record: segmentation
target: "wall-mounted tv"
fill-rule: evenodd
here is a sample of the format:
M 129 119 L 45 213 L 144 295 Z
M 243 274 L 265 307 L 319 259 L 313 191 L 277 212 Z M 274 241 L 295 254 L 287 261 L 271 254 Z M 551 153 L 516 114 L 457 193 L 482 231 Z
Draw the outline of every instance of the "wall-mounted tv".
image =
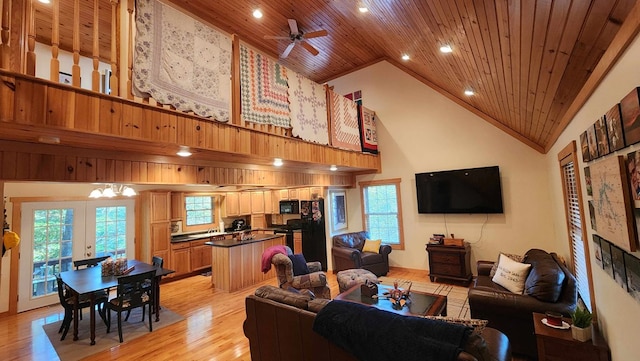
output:
M 418 213 L 431 213 L 446 214 L 450 213 L 465 214 L 476 214 L 503 213 L 503 207 L 499 166 L 419 173 L 415 173 Z

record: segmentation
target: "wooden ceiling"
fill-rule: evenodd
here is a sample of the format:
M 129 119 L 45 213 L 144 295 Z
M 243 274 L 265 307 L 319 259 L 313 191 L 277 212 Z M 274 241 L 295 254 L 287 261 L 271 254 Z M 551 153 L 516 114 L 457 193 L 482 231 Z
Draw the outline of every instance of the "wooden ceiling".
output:
M 236 34 L 245 42 L 274 57 L 278 57 L 288 44 L 288 40 L 264 40 L 263 35 L 289 35 L 288 18 L 296 19 L 301 31 L 308 32 L 325 29 L 330 35 L 307 40 L 321 52 L 315 57 L 299 45 L 281 63 L 320 83 L 327 81 L 381 60 L 387 60 L 464 106 L 538 151 L 545 152 L 551 147 L 566 124 L 563 118 L 630 13 L 634 16 L 635 0 L 466 0 L 366 0 L 356 1 L 334 0 L 271 0 L 267 1 L 223 0 L 166 0 L 225 32 Z M 37 29 L 46 35 L 46 15 L 37 18 Z M 110 38 L 110 27 L 101 25 L 101 40 Z M 449 44 L 454 50 L 449 54 L 440 53 L 439 46 Z M 251 13 L 259 6 L 265 16 L 256 20 Z M 82 26 L 88 28 L 92 22 L 90 10 Z M 467 98 L 463 93 L 468 87 L 477 93 Z M 99 0 L 100 7 L 110 8 L 109 0 Z M 363 14 L 357 9 L 362 4 L 370 10 Z M 101 58 L 110 52 L 109 47 L 102 47 Z M 409 61 L 400 60 L 403 53 L 411 56 Z M 63 39 L 61 48 L 70 46 Z M 107 25 L 111 17 L 105 11 Z M 46 42 L 45 35 L 37 38 Z M 367 104 L 374 109 L 376 104 Z

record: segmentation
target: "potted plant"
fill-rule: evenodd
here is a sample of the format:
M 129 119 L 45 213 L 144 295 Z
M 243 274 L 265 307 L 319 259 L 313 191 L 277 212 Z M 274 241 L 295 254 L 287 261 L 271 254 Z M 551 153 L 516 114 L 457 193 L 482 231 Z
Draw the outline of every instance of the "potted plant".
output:
M 588 309 L 584 308 L 577 307 L 575 311 L 571 314 L 572 322 L 571 328 L 572 332 L 572 337 L 577 340 L 584 342 L 590 340 L 592 335 L 592 315 Z

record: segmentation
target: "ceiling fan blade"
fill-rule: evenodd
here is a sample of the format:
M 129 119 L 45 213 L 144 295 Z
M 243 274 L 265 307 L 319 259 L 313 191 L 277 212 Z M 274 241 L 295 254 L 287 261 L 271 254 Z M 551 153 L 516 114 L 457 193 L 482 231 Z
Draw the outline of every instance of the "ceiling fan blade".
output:
M 315 31 L 307 33 L 304 34 L 304 38 L 307 39 L 325 36 L 329 34 L 328 33 L 326 30 L 317 30 L 319 31 Z
M 281 40 L 285 39 L 289 40 L 291 38 L 287 36 L 278 36 L 268 35 L 264 35 L 263 39 L 272 39 Z
M 305 41 L 301 41 L 300 44 L 308 51 L 315 56 L 319 54 L 319 51 L 314 47 L 307 42 Z
M 283 52 L 280 56 L 280 58 L 286 58 L 289 54 L 295 45 L 295 42 L 291 42 Z
M 290 28 L 291 34 L 299 34 L 299 31 L 296 20 L 294 19 L 288 19 L 289 26 Z

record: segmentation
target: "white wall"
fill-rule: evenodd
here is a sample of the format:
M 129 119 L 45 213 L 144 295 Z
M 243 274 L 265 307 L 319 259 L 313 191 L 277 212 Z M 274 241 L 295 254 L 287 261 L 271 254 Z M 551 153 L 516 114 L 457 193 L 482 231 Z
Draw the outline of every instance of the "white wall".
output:
M 546 163 L 546 157 L 483 120 L 387 62 L 381 62 L 330 82 L 341 95 L 362 89 L 363 105 L 376 111 L 379 147 L 382 159 L 382 173 L 357 177 L 359 181 L 377 179 L 402 178 L 401 189 L 405 251 L 395 250 L 390 255 L 390 265 L 416 269 L 429 269 L 425 244 L 433 233 L 453 234 L 472 243 L 472 268 L 475 273 L 475 261 L 479 259 L 497 259 L 498 252 L 523 253 L 534 247 L 556 252 L 553 219 L 549 211 L 552 204 L 548 194 L 549 170 Z M 496 215 L 430 215 L 418 214 L 417 209 L 414 174 L 421 172 L 490 166 L 500 166 L 505 214 Z M 348 222 L 350 231 L 362 230 L 360 189 L 348 190 Z
M 553 216 L 559 240 L 567 240 L 567 234 L 564 221 L 561 181 L 557 160 L 557 153 L 574 139 L 579 147 L 580 143 L 579 135 L 584 131 L 634 88 L 640 85 L 640 71 L 638 71 L 638 60 L 640 56 L 640 37 L 639 35 L 586 103 L 576 115 L 547 155 L 547 167 L 550 171 L 550 191 L 553 202 Z M 595 267 L 592 271 L 599 324 L 612 351 L 612 359 L 622 361 L 638 359 L 639 352 L 635 344 L 640 334 L 640 303 L 635 300 L 601 269 Z M 592 249 L 592 238 L 593 232 L 587 224 L 589 251 L 592 265 L 596 265 Z M 640 149 L 640 143 L 615 152 L 615 156 L 625 155 L 633 150 Z M 589 164 L 584 164 L 579 155 L 579 167 L 581 182 L 585 185 L 583 168 Z M 588 222 L 588 213 L 586 187 L 583 186 L 583 198 L 585 210 L 585 218 Z M 568 241 L 558 244 L 564 248 L 564 254 L 569 256 Z M 640 258 L 640 252 L 636 252 L 635 256 Z

